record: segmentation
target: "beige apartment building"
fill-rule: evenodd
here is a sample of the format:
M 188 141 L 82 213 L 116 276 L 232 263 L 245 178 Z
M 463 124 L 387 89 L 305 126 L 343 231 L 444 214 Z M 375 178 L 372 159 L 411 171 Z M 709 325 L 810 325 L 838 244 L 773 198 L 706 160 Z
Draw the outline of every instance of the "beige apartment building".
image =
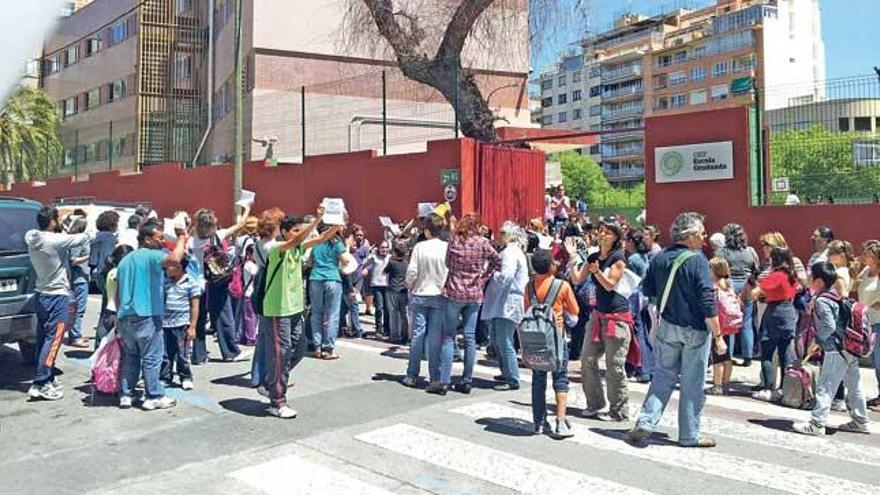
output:
M 230 162 L 234 151 L 234 0 L 94 0 L 60 21 L 57 30 L 45 43 L 40 83 L 59 103 L 65 152 L 60 174 L 83 174 L 111 169 L 134 170 L 147 165 L 171 161 L 198 164 Z M 454 136 L 454 111 L 437 93 L 402 77 L 390 57 L 341 43 L 344 2 L 329 0 L 243 0 L 243 43 L 245 87 L 243 119 L 246 159 L 262 159 L 266 150 L 253 140 L 272 139 L 275 157 L 282 161 L 302 160 L 302 88 L 306 88 L 306 151 L 308 155 L 364 149 L 381 149 L 381 129 L 375 118 L 381 116 L 382 72 L 386 71 L 388 153 L 423 149 L 428 140 Z M 505 3 L 506 11 L 491 12 L 522 25 L 494 51 L 467 43 L 463 56 L 495 112 L 506 120 L 501 125 L 530 126 L 527 83 L 529 53 L 526 2 Z
M 583 41 L 582 66 L 575 74 L 565 68 L 573 66 L 568 55 L 541 77 L 544 125 L 566 129 L 621 132 L 602 135 L 600 145 L 587 151 L 601 164 L 608 180 L 632 184 L 644 179 L 644 137 L 642 131 L 632 130 L 643 126 L 644 118 L 650 116 L 754 104 L 757 98 L 764 111 L 822 101 L 824 97 L 825 58 L 821 32 L 821 16 L 817 0 L 717 0 L 707 7 L 691 10 L 680 9 L 651 17 L 628 14 L 616 20 L 613 29 L 587 38 Z M 584 106 L 554 111 L 559 102 L 576 100 Z M 563 79 L 576 77 L 582 86 L 559 87 Z M 783 86 L 794 88 L 784 92 L 762 90 Z M 573 90 L 586 96 L 572 95 Z M 599 76 L 587 78 L 582 73 Z

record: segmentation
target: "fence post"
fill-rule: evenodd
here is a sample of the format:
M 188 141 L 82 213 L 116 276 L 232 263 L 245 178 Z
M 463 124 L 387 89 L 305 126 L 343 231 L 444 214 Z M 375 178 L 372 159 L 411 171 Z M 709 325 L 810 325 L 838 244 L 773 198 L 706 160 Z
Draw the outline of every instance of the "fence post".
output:
M 113 169 L 113 126 L 112 119 L 109 123 L 109 131 L 108 148 L 108 152 L 109 170 L 112 171 Z
M 382 72 L 382 133 L 383 151 L 383 155 L 387 155 L 387 85 L 386 72 L 384 69 Z
M 301 86 L 301 128 L 302 150 L 302 157 L 303 163 L 305 162 L 306 152 L 306 127 L 305 96 L 305 86 Z
M 454 67 L 455 72 L 454 75 L 454 120 L 455 138 L 458 139 L 459 137 L 459 112 L 458 108 L 459 100 L 459 81 L 458 77 L 460 64 L 456 63 Z M 457 57 L 455 61 L 458 61 Z

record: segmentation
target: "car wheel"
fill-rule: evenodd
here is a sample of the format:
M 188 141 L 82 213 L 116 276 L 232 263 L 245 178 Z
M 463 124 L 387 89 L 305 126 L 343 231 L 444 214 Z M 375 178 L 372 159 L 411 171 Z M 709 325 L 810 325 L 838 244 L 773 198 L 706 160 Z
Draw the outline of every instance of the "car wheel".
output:
M 23 363 L 29 365 L 33 365 L 36 361 L 36 344 L 20 341 L 18 343 Z

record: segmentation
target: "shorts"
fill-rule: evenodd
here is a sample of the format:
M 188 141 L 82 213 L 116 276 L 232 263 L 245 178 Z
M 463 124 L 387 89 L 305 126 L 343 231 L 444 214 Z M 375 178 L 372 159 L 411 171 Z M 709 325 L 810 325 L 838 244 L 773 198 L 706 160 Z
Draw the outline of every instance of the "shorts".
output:
M 710 363 L 713 364 L 721 364 L 732 360 L 731 354 L 731 350 L 729 345 L 724 354 L 718 354 L 717 352 L 716 339 L 712 338 L 711 340 Z

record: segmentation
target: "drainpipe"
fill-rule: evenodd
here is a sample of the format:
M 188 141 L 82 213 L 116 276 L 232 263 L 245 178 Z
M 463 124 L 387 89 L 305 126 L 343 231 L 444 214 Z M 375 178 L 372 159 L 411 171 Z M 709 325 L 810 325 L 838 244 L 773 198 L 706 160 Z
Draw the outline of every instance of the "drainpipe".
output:
M 192 168 L 196 167 L 198 158 L 205 145 L 213 126 L 213 107 L 214 75 L 213 71 L 214 59 L 214 0 L 209 0 L 208 15 L 208 58 L 207 107 L 207 127 L 199 146 L 192 161 Z
M 404 118 L 384 118 L 381 116 L 359 116 L 357 115 L 352 117 L 349 124 L 348 137 L 348 151 L 351 152 L 354 144 L 358 149 L 360 148 L 362 124 L 367 124 L 380 125 L 384 124 L 390 126 L 426 128 L 447 129 L 453 129 L 457 127 L 457 124 L 446 121 L 418 119 Z M 352 135 L 352 131 L 357 125 L 356 142 L 353 144 Z

